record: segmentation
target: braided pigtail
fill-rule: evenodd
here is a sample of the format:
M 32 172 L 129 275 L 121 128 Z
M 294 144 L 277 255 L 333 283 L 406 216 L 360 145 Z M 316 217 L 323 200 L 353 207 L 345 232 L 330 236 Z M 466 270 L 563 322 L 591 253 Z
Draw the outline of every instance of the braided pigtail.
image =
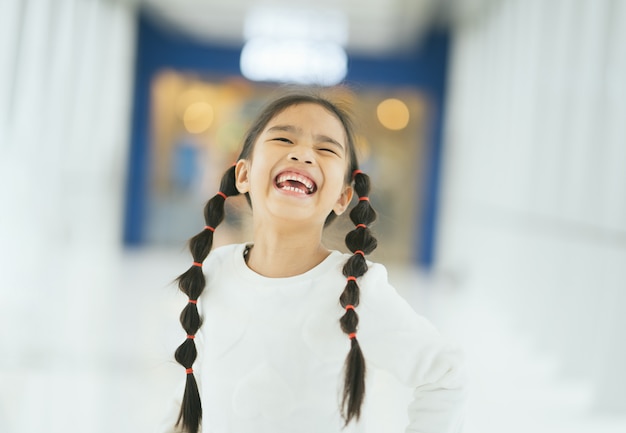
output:
M 183 429 L 190 433 L 197 433 L 202 416 L 202 410 L 200 396 L 197 383 L 192 368 L 197 356 L 197 349 L 194 341 L 195 335 L 202 324 L 202 318 L 199 314 L 197 306 L 197 300 L 204 290 L 206 282 L 202 269 L 202 265 L 212 248 L 215 228 L 224 220 L 224 204 L 227 197 L 240 194 L 235 185 L 235 170 L 234 166 L 226 171 L 222 178 L 219 192 L 208 201 L 204 209 L 204 216 L 206 225 L 202 231 L 189 240 L 189 246 L 193 259 L 193 265 L 176 279 L 180 290 L 188 296 L 189 301 L 181 313 L 180 322 L 187 334 L 187 338 L 177 349 L 175 353 L 175 360 L 185 367 L 187 375 L 186 384 L 179 416 L 176 425 L 182 424 Z
M 345 373 L 342 403 L 342 415 L 347 425 L 353 418 L 359 419 L 365 392 L 365 374 L 366 370 L 365 361 L 359 344 L 356 335 L 359 319 L 355 309 L 359 304 L 360 289 L 356 280 L 368 271 L 365 255 L 371 253 L 377 246 L 377 240 L 373 236 L 368 227 L 376 218 L 376 213 L 369 203 L 370 180 L 368 176 L 359 170 L 354 170 L 353 175 L 355 190 L 359 198 L 359 202 L 350 213 L 350 217 L 356 228 L 346 235 L 345 241 L 348 248 L 354 254 L 348 259 L 343 268 L 343 273 L 347 280 L 345 288 L 340 297 L 340 304 L 346 310 L 340 321 L 341 329 L 348 335 L 351 341 L 351 347 L 345 362 Z

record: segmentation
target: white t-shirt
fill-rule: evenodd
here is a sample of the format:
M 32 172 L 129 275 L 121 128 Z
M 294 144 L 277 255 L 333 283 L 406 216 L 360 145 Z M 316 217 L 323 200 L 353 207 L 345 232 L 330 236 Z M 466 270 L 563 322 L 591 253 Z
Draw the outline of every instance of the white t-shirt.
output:
M 244 258 L 245 243 L 217 248 L 211 253 L 203 265 L 208 284 L 198 303 L 204 322 L 196 339 L 200 355 L 193 368 L 199 384 L 203 409 L 202 433 L 340 433 L 367 432 L 367 403 L 359 423 L 351 422 L 344 430 L 340 410 L 344 362 L 350 346 L 350 338 L 340 329 L 339 320 L 345 311 L 338 302 L 346 282 L 341 270 L 349 255 L 334 251 L 318 266 L 300 275 L 286 278 L 267 278 L 256 273 L 246 266 Z M 450 433 L 460 431 L 463 417 L 464 385 L 461 356 L 456 348 L 446 343 L 430 323 L 416 313 L 388 282 L 386 269 L 382 265 L 368 262 L 369 271 L 359 279 L 360 303 L 356 309 L 359 319 L 357 337 L 366 361 L 366 403 L 370 394 L 377 393 L 371 378 L 379 369 L 385 371 L 413 390 L 413 398 L 407 408 L 409 423 L 405 432 Z M 180 405 L 178 397 L 162 431 L 172 431 Z

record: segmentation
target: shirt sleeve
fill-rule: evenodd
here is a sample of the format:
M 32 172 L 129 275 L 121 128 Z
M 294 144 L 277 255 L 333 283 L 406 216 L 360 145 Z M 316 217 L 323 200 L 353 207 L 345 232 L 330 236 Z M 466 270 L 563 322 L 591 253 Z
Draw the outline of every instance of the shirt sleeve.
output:
M 399 381 L 413 389 L 413 398 L 408 408 L 409 424 L 406 429 L 406 433 L 458 433 L 462 430 L 465 398 L 465 380 L 464 365 L 460 348 L 443 338 L 430 322 L 416 313 L 388 282 L 386 269 L 382 265 L 372 264 L 361 286 L 361 301 L 358 337 L 367 362 L 394 375 Z
M 182 433 L 182 429 L 181 429 L 175 425 L 179 415 L 185 383 L 183 380 L 176 390 L 175 396 L 170 400 L 164 409 L 163 413 L 159 415 L 160 422 L 156 428 L 154 433 Z

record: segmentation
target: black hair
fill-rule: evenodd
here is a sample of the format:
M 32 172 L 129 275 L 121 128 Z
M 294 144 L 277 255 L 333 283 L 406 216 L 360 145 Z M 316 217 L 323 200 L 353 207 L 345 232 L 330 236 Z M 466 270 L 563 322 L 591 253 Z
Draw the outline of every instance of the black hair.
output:
M 360 292 L 357 279 L 367 273 L 368 267 L 365 257 L 376 248 L 377 243 L 368 226 L 376 219 L 376 213 L 369 203 L 370 178 L 358 169 L 353 125 L 349 114 L 337 104 L 323 97 L 304 93 L 289 94 L 275 100 L 265 107 L 248 130 L 238 159 L 249 159 L 257 139 L 271 119 L 289 107 L 301 104 L 316 104 L 324 108 L 336 117 L 344 127 L 350 164 L 346 174 L 346 183 L 354 182 L 354 188 L 360 200 L 350 213 L 350 218 L 356 227 L 346 235 L 345 241 L 348 248 L 353 254 L 346 262 L 342 270 L 348 281 L 338 301 L 345 312 L 340 321 L 340 327 L 350 338 L 351 346 L 345 362 L 345 374 L 341 410 L 346 426 L 354 419 L 359 419 L 365 394 L 365 360 L 356 336 L 359 318 L 355 309 L 359 304 Z M 190 298 L 180 316 L 180 321 L 188 337 L 176 350 L 175 359 L 186 369 L 187 379 L 177 425 L 182 424 L 183 429 L 190 433 L 197 433 L 202 419 L 202 408 L 198 387 L 192 368 L 197 355 L 194 337 L 202 323 L 196 303 L 205 288 L 206 282 L 201 265 L 212 249 L 214 231 L 224 218 L 224 203 L 227 197 L 240 194 L 235 185 L 235 169 L 233 165 L 224 174 L 221 180 L 219 192 L 208 201 L 204 208 L 205 228 L 188 242 L 194 264 L 176 280 L 181 291 Z M 337 216 L 332 210 L 325 220 L 326 226 Z

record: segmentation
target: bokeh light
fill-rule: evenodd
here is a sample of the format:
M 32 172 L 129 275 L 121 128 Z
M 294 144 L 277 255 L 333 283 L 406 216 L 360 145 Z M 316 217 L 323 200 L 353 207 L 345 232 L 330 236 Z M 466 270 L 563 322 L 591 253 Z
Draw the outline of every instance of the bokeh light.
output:
M 184 113 L 183 118 L 184 126 L 188 132 L 196 134 L 204 132 L 211 127 L 214 117 L 214 109 L 208 102 L 195 102 L 188 106 Z
M 391 130 L 402 130 L 408 125 L 410 118 L 409 110 L 406 104 L 401 100 L 393 98 L 389 98 L 380 103 L 377 108 L 377 115 L 378 119 L 383 126 Z

